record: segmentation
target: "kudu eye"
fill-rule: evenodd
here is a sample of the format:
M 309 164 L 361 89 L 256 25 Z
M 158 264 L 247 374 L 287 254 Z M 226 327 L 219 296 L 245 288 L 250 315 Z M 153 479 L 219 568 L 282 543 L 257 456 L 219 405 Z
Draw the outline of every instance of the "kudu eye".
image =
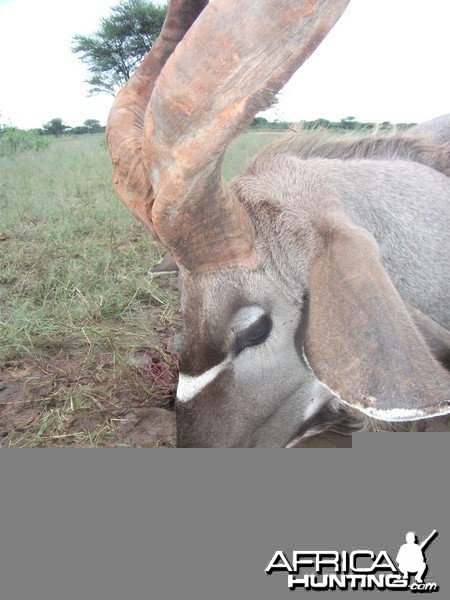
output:
M 266 341 L 269 336 L 272 329 L 272 321 L 269 315 L 264 314 L 254 323 L 244 331 L 237 335 L 234 344 L 234 351 L 236 356 L 243 350 L 248 347 L 259 345 Z

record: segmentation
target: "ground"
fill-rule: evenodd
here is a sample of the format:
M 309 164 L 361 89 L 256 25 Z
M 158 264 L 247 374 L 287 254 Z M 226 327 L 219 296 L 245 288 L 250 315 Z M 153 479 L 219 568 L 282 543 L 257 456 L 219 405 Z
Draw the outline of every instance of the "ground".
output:
M 4 360 L 0 367 L 0 446 L 25 447 L 75 447 L 90 446 L 171 447 L 175 446 L 175 421 L 172 409 L 177 377 L 177 358 L 167 350 L 167 325 L 162 327 L 162 311 L 157 309 L 150 312 L 149 327 L 152 321 L 158 336 L 151 346 L 136 347 L 126 360 L 113 350 L 91 350 L 87 341 L 72 339 L 63 344 L 55 354 Z
M 103 136 L 92 135 L 53 140 L 48 147 L 0 156 L 0 351 L 0 447 L 69 446 L 174 446 L 174 421 L 171 406 L 176 385 L 177 359 L 167 348 L 169 338 L 180 328 L 176 277 L 163 276 L 155 283 L 147 272 L 165 251 L 152 241 L 147 231 L 129 215 L 115 195 L 112 185 L 110 164 Z

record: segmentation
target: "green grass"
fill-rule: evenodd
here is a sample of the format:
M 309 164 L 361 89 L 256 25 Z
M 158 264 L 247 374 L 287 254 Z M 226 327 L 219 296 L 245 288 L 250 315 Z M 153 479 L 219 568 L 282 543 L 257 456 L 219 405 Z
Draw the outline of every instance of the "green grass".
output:
M 1 283 L 5 317 L 1 319 L 2 358 L 22 356 L 44 348 L 51 339 L 96 329 L 102 321 L 115 317 L 124 321 L 137 307 L 166 304 L 171 300 L 166 292 L 154 286 L 146 276 L 147 269 L 160 254 L 141 228 L 123 208 L 113 192 L 107 152 L 101 137 L 88 136 L 81 138 L 56 140 L 51 147 L 38 153 L 23 154 L 18 161 L 2 159 L 1 169 L 6 175 L 3 179 L 0 199 L 1 207 L 0 234 L 2 241 Z
M 249 132 L 243 134 L 232 142 L 226 153 L 223 168 L 224 177 L 229 180 L 241 172 L 250 158 L 254 155 L 263 147 L 277 139 L 280 134 L 279 132 L 269 133 L 259 133 Z
M 27 446 L 58 445 L 111 445 L 115 439 L 114 416 L 132 405 L 144 406 L 167 402 L 167 388 L 137 367 L 134 358 L 137 350 L 148 349 L 176 376 L 176 359 L 167 352 L 167 338 L 179 328 L 178 297 L 174 278 L 165 277 L 153 280 L 146 275 L 149 268 L 164 252 L 122 205 L 113 190 L 109 157 L 102 134 L 54 139 L 48 148 L 0 157 L 0 378 L 23 391 L 3 406 L 0 398 L 0 424 L 7 430 L 0 439 L 0 445 Z M 225 176 L 229 178 L 242 168 L 248 158 L 274 137 L 258 134 L 244 134 L 229 148 L 224 167 Z M 30 417 L 32 424 L 25 427 L 17 425 L 24 415 L 25 407 L 36 411 Z M 17 416 L 10 406 L 17 401 Z M 86 426 L 86 414 L 91 417 Z

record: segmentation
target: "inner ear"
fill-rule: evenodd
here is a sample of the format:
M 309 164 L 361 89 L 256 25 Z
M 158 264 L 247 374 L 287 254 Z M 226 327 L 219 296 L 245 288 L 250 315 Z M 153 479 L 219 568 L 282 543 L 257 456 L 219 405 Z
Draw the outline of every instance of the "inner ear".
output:
M 310 270 L 309 321 L 305 338 L 305 352 L 311 367 L 318 378 L 346 403 L 374 418 L 389 421 L 407 421 L 450 413 L 449 393 L 450 377 L 446 370 L 435 360 L 381 263 L 376 242 L 368 232 L 356 226 L 344 217 L 336 217 L 321 226 L 323 245 Z

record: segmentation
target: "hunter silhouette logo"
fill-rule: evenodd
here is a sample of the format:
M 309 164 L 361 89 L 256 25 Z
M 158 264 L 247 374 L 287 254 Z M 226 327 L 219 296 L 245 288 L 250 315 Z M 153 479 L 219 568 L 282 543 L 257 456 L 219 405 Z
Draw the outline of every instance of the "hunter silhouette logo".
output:
M 418 583 L 423 583 L 423 577 L 427 569 L 427 565 L 424 556 L 423 551 L 428 544 L 436 537 L 437 531 L 433 530 L 429 536 L 419 545 L 416 541 L 416 537 L 414 532 L 408 532 L 406 535 L 406 543 L 402 545 L 398 552 L 396 560 L 405 579 L 409 579 L 409 573 L 416 573 L 415 580 Z
M 275 552 L 265 570 L 268 575 L 277 572 L 288 572 L 288 589 L 323 590 L 348 589 L 355 590 L 403 590 L 408 589 L 413 592 L 434 592 L 440 590 L 437 582 L 423 582 L 428 568 L 425 556 L 426 549 L 439 533 L 434 529 L 421 543 L 416 542 L 416 533 L 410 530 L 405 536 L 406 542 L 399 548 L 395 562 L 387 551 L 382 550 L 377 553 L 369 549 L 359 549 L 351 551 L 321 550 L 293 551 L 291 561 L 281 549 Z M 410 574 L 414 574 L 414 581 L 410 583 Z

